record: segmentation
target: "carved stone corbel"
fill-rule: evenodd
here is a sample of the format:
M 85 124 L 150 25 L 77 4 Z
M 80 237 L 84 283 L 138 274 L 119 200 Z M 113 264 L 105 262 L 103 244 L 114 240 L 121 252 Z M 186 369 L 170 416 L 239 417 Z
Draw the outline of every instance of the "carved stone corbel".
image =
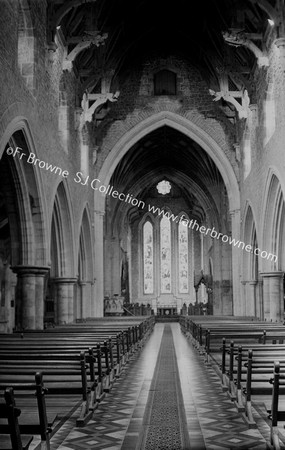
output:
M 211 89 L 209 89 L 209 93 L 214 97 L 213 101 L 218 101 L 222 99 L 230 103 L 234 106 L 238 113 L 240 119 L 247 118 L 248 116 L 249 99 L 248 95 L 247 90 L 242 91 L 244 92 L 236 91 L 228 91 L 228 90 L 217 92 Z M 243 103 L 239 103 L 236 99 L 237 98 L 241 98 L 242 102 Z
M 280 60 L 283 68 L 284 66 L 285 68 L 285 38 L 279 38 L 274 41 L 274 43 L 278 49 L 279 51 Z
M 76 128 L 80 131 L 82 130 L 86 122 L 92 122 L 92 117 L 97 108 L 108 101 L 113 102 L 117 101 L 120 94 L 119 90 L 115 94 L 111 93 L 92 94 L 84 93 L 81 103 L 81 108 L 78 108 L 76 114 Z M 89 105 L 89 101 L 95 101 L 90 107 Z
M 98 47 L 105 44 L 105 41 L 108 37 L 108 33 L 101 34 L 97 31 L 93 32 L 90 31 L 86 32 L 86 30 L 84 36 L 80 37 L 76 37 L 69 39 L 68 44 L 76 43 L 75 48 L 68 54 L 63 62 L 63 70 L 71 70 L 73 65 L 73 61 L 75 60 L 79 53 L 88 48 L 94 45 Z
M 254 44 L 253 39 L 256 40 L 262 39 L 262 35 L 256 34 L 245 33 L 240 30 L 230 30 L 232 31 L 223 32 L 222 34 L 224 39 L 228 44 L 236 47 L 243 46 L 249 49 L 254 54 L 257 59 L 257 63 L 259 67 L 265 67 L 269 66 L 269 60 L 267 56 Z

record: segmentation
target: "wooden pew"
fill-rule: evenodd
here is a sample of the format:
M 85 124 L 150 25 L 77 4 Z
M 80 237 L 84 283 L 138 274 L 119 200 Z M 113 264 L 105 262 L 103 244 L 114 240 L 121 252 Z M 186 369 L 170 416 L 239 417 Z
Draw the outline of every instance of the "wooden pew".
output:
M 16 382 L 23 377 L 28 381 L 35 369 L 39 367 L 44 371 L 46 383 L 50 393 L 47 398 L 47 404 L 52 399 L 52 409 L 56 410 L 56 398 L 69 397 L 75 397 L 75 405 L 79 402 L 78 396 L 81 392 L 81 412 L 77 422 L 77 426 L 83 426 L 90 418 L 94 409 L 102 399 L 107 391 L 109 392 L 116 377 L 120 376 L 123 365 L 127 363 L 133 352 L 143 345 L 143 341 L 152 330 L 154 321 L 148 320 L 121 331 L 121 323 L 118 328 L 121 332 L 110 336 L 110 325 L 107 333 L 105 328 L 102 333 L 98 333 L 98 327 L 94 333 L 94 326 L 82 330 L 81 326 L 72 326 L 72 332 L 65 335 L 66 327 L 61 328 L 61 332 L 28 332 L 15 335 L 10 339 L 6 334 L 0 344 L 0 359 L 4 366 L 3 371 L 0 367 L 0 384 L 6 383 L 12 379 Z M 78 359 L 79 349 L 86 348 L 87 343 L 91 346 L 80 354 L 80 362 Z M 78 376 L 79 370 L 81 374 L 80 381 Z M 102 337 L 107 339 L 101 342 Z
M 241 346 L 235 347 L 233 340 L 230 344 L 229 350 L 227 352 L 224 339 L 223 344 L 223 352 L 221 369 L 223 390 L 228 390 L 229 396 L 234 402 L 238 410 L 243 413 L 243 418 L 250 428 L 255 428 L 256 424 L 252 412 L 252 400 L 263 402 L 268 412 L 269 410 L 268 402 L 271 397 L 271 388 L 268 383 L 269 378 L 271 373 L 275 358 L 284 356 L 285 347 L 273 345 L 259 346 L 253 349 L 244 348 Z M 226 366 L 226 355 L 228 352 L 229 358 L 228 370 Z M 282 393 L 285 393 L 285 388 L 282 388 Z M 285 363 L 285 359 L 283 359 L 282 363 Z
M 282 444 L 283 448 L 285 443 L 284 431 L 283 434 L 278 426 L 278 421 L 285 421 L 285 414 L 283 410 L 282 413 L 279 409 L 280 386 L 285 386 L 285 374 L 280 372 L 280 362 L 275 360 L 274 365 L 273 377 L 268 381 L 273 385 L 272 390 L 271 411 L 269 417 L 271 419 L 270 436 L 270 440 L 267 444 L 269 449 L 276 450 L 280 450 Z
M 8 385 L 12 381 L 14 386 L 16 386 L 24 381 L 30 383 L 35 367 L 39 368 L 43 371 L 45 379 L 45 386 L 48 390 L 48 404 L 52 405 L 52 409 L 56 411 L 56 399 L 64 397 L 68 398 L 68 411 L 72 407 L 80 407 L 80 413 L 77 419 L 77 426 L 84 426 L 91 417 L 99 402 L 104 398 L 103 385 L 104 380 L 103 373 L 100 362 L 99 363 L 100 373 L 95 373 L 94 366 L 96 360 L 101 361 L 102 350 L 100 345 L 97 351 L 96 359 L 92 348 L 88 352 L 88 354 L 82 351 L 79 355 L 77 350 L 68 354 L 53 352 L 54 353 L 26 352 L 21 351 L 4 354 L 5 360 L 3 360 L 3 354 L 0 354 L 0 358 L 2 363 L 4 362 L 4 367 L 0 369 L 0 388 Z M 60 414 L 62 406 L 61 400 L 57 413 Z M 25 397 L 23 392 L 20 397 Z
M 17 391 L 26 392 L 28 396 L 36 399 L 37 406 L 35 411 L 29 416 L 29 423 L 18 423 L 17 426 L 21 435 L 32 434 L 40 435 L 41 439 L 41 449 L 50 450 L 50 438 L 51 428 L 49 427 L 46 409 L 45 397 L 47 391 L 44 386 L 42 373 L 38 372 L 35 375 L 35 383 L 15 383 L 8 385 L 10 386 L 1 385 L 0 389 L 5 389 L 5 395 L 8 392 L 13 394 L 12 404 L 15 405 L 14 397 L 17 396 Z M 1 418 L 0 423 L 0 434 L 6 434 L 11 432 L 11 427 L 9 422 L 8 426 Z
M 184 316 L 180 323 L 182 331 L 192 339 L 195 346 L 198 348 L 206 344 L 207 336 L 210 332 L 211 337 L 210 340 L 216 342 L 225 337 L 230 339 L 245 338 L 243 339 L 249 338 L 250 333 L 251 338 L 256 340 L 260 339 L 261 343 L 263 338 L 266 342 L 267 340 L 282 339 L 282 334 L 284 337 L 285 328 L 283 324 L 264 322 L 254 320 L 246 320 L 246 318 L 241 319 L 234 317 L 228 317 L 222 318 L 210 316 L 204 316 L 197 318 L 196 317 Z M 207 346 L 210 346 L 209 341 Z
M 18 419 L 21 413 L 20 409 L 16 407 L 14 396 L 13 388 L 9 387 L 11 388 L 6 388 L 4 395 L 5 403 L 0 403 L 0 419 L 6 419 L 8 423 L 9 435 L 7 432 L 3 433 L 0 426 L 0 448 L 3 450 L 28 450 L 31 443 L 33 439 L 33 436 L 21 436 Z
M 285 336 L 285 325 L 253 321 L 238 321 L 234 318 L 223 320 L 213 318 L 183 319 L 181 326 L 182 331 L 189 336 L 194 346 L 198 349 L 199 353 L 205 355 L 205 362 L 214 366 L 221 377 L 223 390 L 228 391 L 228 395 L 242 415 L 249 428 L 257 427 L 252 412 L 252 401 L 258 401 L 264 403 L 268 412 L 270 409 L 268 403 L 271 396 L 271 390 L 268 381 L 276 357 L 285 364 L 285 345 L 283 344 Z M 283 391 L 285 394 L 285 388 L 281 387 Z

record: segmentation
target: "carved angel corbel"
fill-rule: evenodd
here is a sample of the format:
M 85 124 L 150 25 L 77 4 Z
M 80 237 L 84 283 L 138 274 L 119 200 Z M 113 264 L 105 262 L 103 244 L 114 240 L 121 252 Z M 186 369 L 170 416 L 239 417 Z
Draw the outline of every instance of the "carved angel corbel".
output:
M 213 101 L 218 101 L 222 99 L 229 103 L 231 103 L 235 108 L 238 112 L 239 118 L 241 119 L 246 118 L 248 117 L 249 105 L 249 97 L 247 91 L 248 90 L 244 90 L 242 94 L 241 92 L 239 96 L 241 98 L 242 102 L 243 103 L 239 103 L 231 92 L 232 91 L 223 91 L 217 92 L 211 89 L 209 89 L 209 93 L 214 97 Z M 235 93 L 236 95 L 237 97 L 237 93 Z
M 268 57 L 264 54 L 250 38 L 250 34 L 245 33 L 239 30 L 233 30 L 231 31 L 223 32 L 222 34 L 225 41 L 230 45 L 238 47 L 239 46 L 243 46 L 251 50 L 257 59 L 258 67 L 265 67 L 269 66 L 269 61 Z M 254 37 L 261 38 L 261 36 Z

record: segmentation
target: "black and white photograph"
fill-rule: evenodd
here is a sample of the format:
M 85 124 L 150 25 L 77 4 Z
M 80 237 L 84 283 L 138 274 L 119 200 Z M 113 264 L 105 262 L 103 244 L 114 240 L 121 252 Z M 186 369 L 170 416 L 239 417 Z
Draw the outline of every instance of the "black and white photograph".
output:
M 285 0 L 277 0 L 81 0 L 0 0 L 0 450 L 285 450 Z

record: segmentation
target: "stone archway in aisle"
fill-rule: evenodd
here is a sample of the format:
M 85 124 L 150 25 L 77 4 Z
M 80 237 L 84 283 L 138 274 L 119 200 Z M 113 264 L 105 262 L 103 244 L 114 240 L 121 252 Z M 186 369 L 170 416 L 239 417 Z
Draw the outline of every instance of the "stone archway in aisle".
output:
M 259 261 L 258 256 L 252 252 L 243 251 L 242 258 L 243 263 L 242 284 L 244 291 L 244 295 L 243 314 L 247 316 L 254 316 L 263 319 L 264 315 L 261 291 L 261 282 L 259 274 Z M 247 204 L 243 229 L 243 242 L 250 246 L 254 249 L 259 248 L 257 235 L 256 224 L 251 206 Z
M 91 229 L 90 218 L 88 208 L 86 207 L 83 212 L 79 237 L 78 260 L 78 265 L 77 274 L 78 272 L 76 299 L 76 319 L 86 319 L 95 316 L 96 308 L 96 298 L 94 298 L 94 290 L 93 267 L 94 266 L 93 259 L 93 251 Z
M 74 275 L 75 271 L 74 248 L 74 234 L 71 207 L 68 192 L 63 181 L 58 186 L 55 196 L 52 215 L 51 226 L 51 248 L 50 250 L 51 264 L 50 276 L 48 288 L 48 300 L 51 304 L 47 313 L 53 313 L 46 315 L 46 319 L 53 321 L 58 324 L 64 324 L 73 322 L 75 315 L 74 289 L 77 279 Z
M 264 198 L 264 203 L 262 221 L 263 226 L 262 235 L 262 251 L 266 253 L 267 257 L 260 259 L 261 271 L 261 275 L 263 279 L 263 291 L 264 317 L 266 320 L 279 321 L 284 321 L 284 281 L 285 261 L 284 257 L 285 237 L 285 214 L 284 187 L 281 182 L 282 178 L 278 175 L 278 171 L 271 168 L 268 174 Z
M 42 187 L 40 171 L 27 162 L 28 153 L 35 152 L 34 143 L 30 129 L 26 120 L 19 118 L 12 121 L 5 131 L 0 142 L 1 156 L 0 162 L 1 220 L 1 254 L 0 258 L 1 298 L 1 310 L 0 315 L 1 329 L 6 332 L 11 332 L 14 328 L 21 329 L 42 329 L 43 325 L 45 286 L 45 280 L 49 270 L 48 261 L 46 207 L 44 196 L 42 192 Z

